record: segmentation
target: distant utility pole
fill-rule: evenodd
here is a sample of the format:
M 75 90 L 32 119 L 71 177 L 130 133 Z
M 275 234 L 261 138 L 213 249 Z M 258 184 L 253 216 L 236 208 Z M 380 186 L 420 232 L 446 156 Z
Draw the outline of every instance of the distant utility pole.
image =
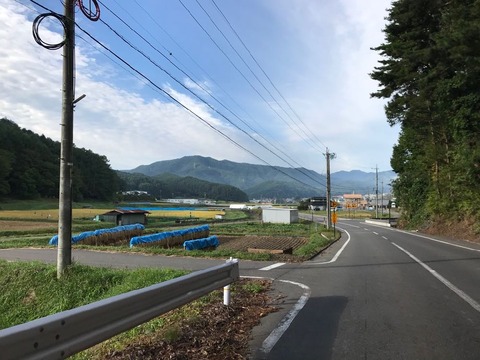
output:
M 383 209 L 384 199 L 384 194 L 383 179 L 381 182 L 381 204 L 382 208 L 381 212 L 382 218 L 383 220 L 383 211 L 384 207 Z
M 73 157 L 73 121 L 74 99 L 75 94 L 74 89 L 75 25 L 75 0 L 65 0 L 64 23 L 65 21 L 65 44 L 63 47 L 63 84 L 61 138 L 60 170 L 59 201 L 58 245 L 57 256 L 57 277 L 60 278 L 63 274 L 67 266 L 71 264 L 72 215 L 72 179 Z
M 326 153 L 324 154 L 326 158 L 327 174 L 327 189 L 326 187 L 327 193 L 327 205 L 327 229 L 330 229 L 332 225 L 331 214 L 331 192 L 330 171 L 330 160 L 335 158 L 335 154 L 333 153 L 329 153 L 329 151 L 327 147 L 326 149 Z
M 375 189 L 376 193 L 376 217 L 378 220 L 378 166 L 377 164 L 375 169 L 376 171 L 376 185 Z

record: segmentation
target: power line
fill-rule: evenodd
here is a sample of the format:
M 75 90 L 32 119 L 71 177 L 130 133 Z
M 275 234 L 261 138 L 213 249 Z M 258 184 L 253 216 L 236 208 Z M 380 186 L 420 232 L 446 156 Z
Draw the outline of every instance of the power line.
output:
M 280 103 L 257 75 L 239 52 L 225 34 L 219 27 L 215 22 L 212 17 L 207 11 L 201 4 L 198 0 L 195 0 L 199 6 L 207 16 L 217 30 L 222 36 L 237 55 L 250 72 L 278 106 L 287 116 L 292 122 L 296 123 L 296 122 Z M 263 72 L 265 76 L 269 79 L 271 84 L 280 95 L 286 103 L 286 99 L 282 96 L 271 80 L 266 74 L 260 66 L 239 36 L 228 21 L 223 13 L 219 10 L 217 6 L 217 8 L 220 12 L 223 17 L 227 22 L 234 33 L 248 52 L 252 58 L 257 64 Z M 301 127 L 296 124 L 299 130 L 303 132 L 306 137 L 306 140 L 310 142 L 313 147 L 316 148 L 316 144 L 311 140 L 309 136 Z M 301 123 L 306 127 L 299 117 L 297 116 Z M 214 5 L 216 6 L 215 2 Z
M 95 38 L 78 24 L 75 24 L 79 29 L 102 48 L 113 55 L 116 58 L 141 77 L 169 98 L 181 106 L 208 126 L 236 145 L 249 153 L 259 160 L 287 176 L 293 180 L 308 186 L 312 186 L 298 179 L 295 178 L 267 162 L 219 130 L 178 100 L 156 84 L 145 75 L 136 69 L 126 61 Z M 192 92 L 174 77 L 148 57 L 140 51 L 106 23 L 101 21 L 130 46 L 141 53 L 148 59 L 162 70 L 166 72 L 169 76 L 181 85 L 188 91 L 189 91 L 213 110 L 230 122 L 231 121 L 198 96 Z M 322 186 L 325 186 L 321 183 L 319 183 L 316 179 L 310 177 L 309 174 L 303 173 L 301 169 L 293 168 L 300 172 L 305 176 L 316 182 Z M 51 11 L 47 8 L 39 4 L 35 0 L 30 1 L 45 9 Z M 258 143 L 259 142 L 233 123 L 232 124 L 245 133 Z M 263 147 L 281 159 L 278 155 L 263 145 L 259 143 Z M 288 162 L 283 159 L 283 161 Z
M 271 79 L 246 45 L 245 43 L 234 28 L 231 23 L 219 7 L 215 1 L 216 0 L 211 0 L 214 5 L 220 13 L 232 31 L 248 53 L 252 59 L 268 80 L 272 86 L 284 101 L 292 112 L 304 126 L 316 139 L 320 143 L 326 148 L 327 146 L 319 139 L 315 135 L 305 124 L 297 113 L 275 85 Z
M 169 37 L 178 48 L 185 53 L 190 60 L 204 73 L 209 77 L 217 87 L 225 93 L 230 100 L 254 122 L 259 128 L 265 132 L 267 132 L 258 122 L 254 121 L 252 116 L 233 99 L 233 97 L 217 82 L 213 78 L 175 39 L 172 35 L 170 35 L 166 29 L 162 27 L 154 17 L 152 17 L 151 13 L 144 8 L 139 2 L 135 0 L 135 2 L 140 9 L 154 22 L 159 29 Z M 283 151 L 281 150 L 279 146 L 275 146 L 258 132 L 257 132 L 264 140 L 300 167 L 302 167 L 300 164 Z M 229 108 L 215 98 L 214 98 L 219 104 L 242 122 L 252 131 L 256 131 L 250 126 Z M 197 81 L 193 80 L 193 76 L 183 73 L 198 85 L 203 91 L 212 96 L 210 92 L 206 91 L 202 85 L 199 85 Z M 161 45 L 173 58 L 186 68 L 186 66 L 171 52 Z M 117 2 L 118 6 L 123 9 L 123 7 Z M 147 31 L 153 39 L 154 37 Z M 129 16 L 133 18 L 128 11 Z M 167 60 L 170 62 L 170 56 Z M 314 142 L 313 146 L 317 146 Z M 135 22 L 139 22 L 134 19 Z M 297 133 L 300 137 L 302 136 Z
M 198 20 L 183 2 L 182 0 L 178 0 L 185 9 L 194 20 L 200 28 L 201 28 L 214 44 L 217 48 L 226 58 L 235 69 L 241 76 L 260 97 L 275 114 L 294 132 L 300 137 L 303 138 L 297 131 L 295 128 L 294 129 L 265 98 L 252 83 L 245 75 L 235 64 L 228 55 L 213 38 L 211 35 Z
M 275 152 L 268 148 L 248 133 L 233 122 L 226 116 L 215 108 L 205 100 L 195 93 L 170 73 L 154 61 L 136 46 L 135 46 L 111 26 L 103 20 L 99 20 L 117 36 L 128 45 L 147 59 L 155 66 L 164 72 L 177 83 L 199 100 L 206 105 L 213 111 L 215 112 L 234 126 L 245 134 L 262 147 L 286 163 L 293 168 L 300 172 L 305 176 L 316 182 L 319 182 L 310 176 L 311 175 L 305 173 L 300 169 L 293 167 L 292 164 L 281 157 Z M 161 55 L 185 75 L 195 82 L 196 86 L 202 86 L 199 84 L 181 69 L 177 66 L 167 57 L 156 49 L 151 43 L 122 20 L 118 15 L 114 14 L 122 22 L 151 46 Z M 276 148 L 276 150 L 281 152 L 288 157 L 283 151 L 276 147 L 262 136 L 263 139 Z M 235 114 L 224 106 L 228 110 L 247 126 L 249 126 Z M 223 106 L 223 104 L 211 94 L 210 95 Z M 107 6 L 106 9 L 113 13 Z M 291 160 L 295 162 L 292 158 Z M 320 182 L 319 184 L 323 186 Z

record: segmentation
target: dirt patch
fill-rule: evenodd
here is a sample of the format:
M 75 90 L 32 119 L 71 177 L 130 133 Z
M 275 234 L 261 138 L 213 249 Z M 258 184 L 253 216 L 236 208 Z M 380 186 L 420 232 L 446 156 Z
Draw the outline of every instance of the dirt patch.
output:
M 478 219 L 470 218 L 466 218 L 459 221 L 447 221 L 439 219 L 426 224 L 423 228 L 419 229 L 422 232 L 432 235 L 440 236 L 453 239 L 460 240 L 465 240 L 473 242 L 480 243 L 480 228 L 479 224 Z
M 290 249 L 293 251 L 305 245 L 309 242 L 309 239 L 305 237 L 283 236 L 262 236 L 248 235 L 246 236 L 218 236 L 220 244 L 218 248 L 219 250 L 226 249 L 234 251 L 248 252 L 248 249 L 282 250 L 284 251 Z M 306 260 L 295 255 L 284 253 L 286 254 L 270 254 L 272 260 L 288 262 L 298 262 Z
M 222 293 L 217 291 L 217 299 L 214 304 L 203 306 L 198 316 L 180 321 L 173 320 L 170 324 L 168 319 L 175 319 L 174 314 L 169 313 L 166 326 L 168 333 L 161 333 L 141 339 L 127 346 L 123 351 L 112 351 L 101 358 L 114 360 L 139 359 L 210 360 L 241 359 L 248 359 L 249 353 L 249 343 L 252 329 L 260 323 L 260 319 L 270 313 L 278 310 L 276 306 L 272 301 L 267 292 L 271 286 L 271 281 L 263 280 L 241 279 L 235 285 L 230 306 L 224 306 L 221 301 Z M 247 289 L 254 283 L 261 284 L 265 289 L 260 292 L 254 292 Z M 278 298 L 273 302 L 279 302 Z

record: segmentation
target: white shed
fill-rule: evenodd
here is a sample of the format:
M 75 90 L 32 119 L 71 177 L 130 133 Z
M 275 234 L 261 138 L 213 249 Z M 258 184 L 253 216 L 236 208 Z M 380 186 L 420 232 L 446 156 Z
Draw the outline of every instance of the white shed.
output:
M 299 217 L 298 216 L 298 209 L 280 208 L 263 208 L 262 211 L 262 221 L 269 223 L 278 223 L 287 224 L 294 223 L 298 222 Z

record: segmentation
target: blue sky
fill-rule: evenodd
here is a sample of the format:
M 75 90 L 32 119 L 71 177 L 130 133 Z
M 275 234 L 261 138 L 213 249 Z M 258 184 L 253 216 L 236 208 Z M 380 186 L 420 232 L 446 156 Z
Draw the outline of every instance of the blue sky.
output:
M 398 136 L 398 129 L 388 126 L 383 110 L 384 102 L 369 96 L 378 86 L 367 76 L 377 64 L 378 55 L 370 49 L 383 42 L 383 30 L 390 0 L 236 0 L 192 0 L 140 1 L 102 0 L 100 21 L 91 22 L 78 10 L 75 19 L 83 31 L 76 28 L 76 96 L 87 95 L 75 108 L 74 142 L 77 147 L 89 149 L 108 158 L 112 168 L 120 170 L 190 155 L 209 156 L 219 160 L 289 167 L 304 167 L 325 174 L 325 147 L 338 156 L 331 163 L 332 171 L 356 169 L 371 172 L 377 166 L 380 171 L 389 170 L 391 153 Z M 0 29 L 0 115 L 15 121 L 20 126 L 58 141 L 60 137 L 62 72 L 62 50 L 50 51 L 36 44 L 32 35 L 32 22 L 39 13 L 47 12 L 28 0 L 0 0 L 0 22 L 5 25 Z M 47 42 L 58 42 L 63 31 L 58 22 L 45 20 L 40 26 L 40 37 Z M 37 0 L 41 5 L 63 14 L 62 1 Z M 131 69 L 100 46 L 90 35 L 135 69 Z M 126 42 L 110 30 L 108 25 L 124 38 Z M 142 36 L 148 43 L 133 32 L 130 27 Z M 232 27 L 246 46 L 239 41 Z

